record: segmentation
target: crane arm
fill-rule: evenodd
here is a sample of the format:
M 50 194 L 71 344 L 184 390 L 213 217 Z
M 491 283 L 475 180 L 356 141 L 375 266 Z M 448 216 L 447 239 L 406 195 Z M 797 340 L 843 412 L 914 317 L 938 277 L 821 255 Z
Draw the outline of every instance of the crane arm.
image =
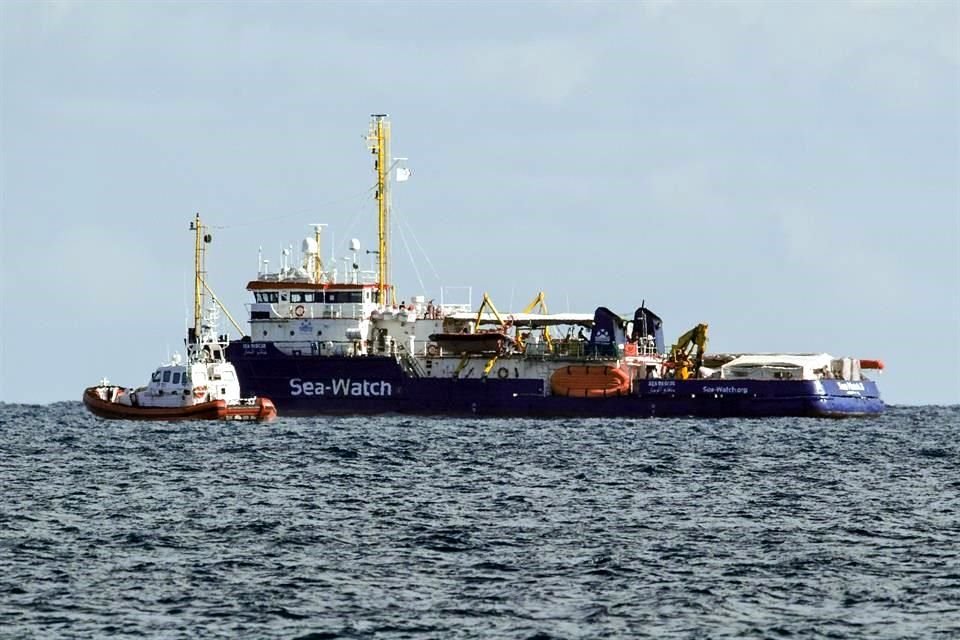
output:
M 523 309 L 521 313 L 530 313 L 539 307 L 539 311 L 538 312 L 545 315 L 549 313 L 547 307 L 545 300 L 545 292 L 540 291 L 530 304 L 529 304 Z M 553 344 L 552 337 L 549 330 L 549 327 L 544 327 L 544 337 L 549 351 L 553 352 Z M 521 349 L 523 346 L 522 339 L 521 337 L 520 342 Z
M 704 323 L 700 323 L 679 337 L 677 341 L 671 348 L 669 357 L 671 362 L 675 367 L 682 361 L 687 360 L 693 351 L 696 351 L 693 363 L 695 372 L 699 370 L 706 350 L 708 325 Z
M 478 331 L 482 321 L 483 312 L 485 308 L 489 308 L 503 328 L 506 328 L 506 323 L 500 315 L 493 303 L 488 294 L 484 292 L 483 300 L 478 310 L 476 319 L 475 319 L 473 331 L 476 332 Z
M 701 323 L 680 336 L 675 344 L 671 347 L 670 354 L 682 353 L 687 354 L 693 346 L 701 350 L 705 350 L 707 341 L 707 334 L 708 324 Z
M 530 313 L 539 305 L 540 309 L 540 313 L 544 314 L 548 313 L 545 301 L 545 293 L 541 290 L 533 300 L 533 301 L 522 310 L 522 313 Z

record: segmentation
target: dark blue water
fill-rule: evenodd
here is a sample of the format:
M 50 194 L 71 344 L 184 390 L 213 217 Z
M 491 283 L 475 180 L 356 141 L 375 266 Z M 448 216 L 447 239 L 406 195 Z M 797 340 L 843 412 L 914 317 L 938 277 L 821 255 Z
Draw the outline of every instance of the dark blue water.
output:
M 0 637 L 325 638 L 586 638 L 623 637 L 960 638 L 960 408 L 893 408 L 883 417 L 861 420 L 675 420 L 599 421 L 452 420 L 412 418 L 282 419 L 267 425 L 108 422 L 88 416 L 78 402 L 41 407 L 3 404 L 0 445 Z

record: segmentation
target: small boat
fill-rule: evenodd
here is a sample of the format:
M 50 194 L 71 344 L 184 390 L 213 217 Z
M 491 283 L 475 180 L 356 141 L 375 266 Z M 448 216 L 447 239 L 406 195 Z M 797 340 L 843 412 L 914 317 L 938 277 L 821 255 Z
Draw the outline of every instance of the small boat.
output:
M 188 330 L 186 363 L 182 361 L 179 354 L 175 354 L 172 360 L 156 369 L 147 385 L 135 389 L 111 384 L 105 378 L 96 385 L 85 389 L 82 398 L 87 410 L 101 418 L 137 420 L 221 420 L 264 421 L 274 418 L 277 412 L 272 400 L 262 397 L 241 398 L 239 381 L 234 366 L 225 358 L 227 336 L 217 335 L 218 315 L 217 307 L 210 307 L 202 317 L 204 283 L 202 276 L 204 244 L 210 242 L 210 236 L 205 234 L 198 215 L 191 227 L 197 234 L 196 247 L 195 310 L 194 327 Z
M 472 353 L 503 353 L 508 347 L 515 344 L 513 338 L 500 331 L 483 331 L 475 333 L 435 333 L 430 335 L 429 339 L 445 352 L 455 354 Z
M 235 404 L 229 404 L 224 400 L 215 400 L 182 407 L 148 407 L 127 405 L 118 401 L 109 401 L 104 398 L 121 397 L 129 390 L 113 385 L 86 388 L 82 399 L 89 410 L 99 417 L 110 419 L 149 420 L 241 420 L 266 421 L 276 416 L 276 409 L 269 399 L 257 398 L 250 402 L 243 400 Z M 135 390 L 128 395 L 136 395 Z
M 241 398 L 238 380 L 232 365 L 223 360 L 199 361 L 181 363 L 177 357 L 170 363 L 160 366 L 153 374 L 148 385 L 137 388 L 129 388 L 111 384 L 106 380 L 84 390 L 83 401 L 89 411 L 100 418 L 138 420 L 218 420 L 265 421 L 273 419 L 277 412 L 271 400 L 261 397 Z

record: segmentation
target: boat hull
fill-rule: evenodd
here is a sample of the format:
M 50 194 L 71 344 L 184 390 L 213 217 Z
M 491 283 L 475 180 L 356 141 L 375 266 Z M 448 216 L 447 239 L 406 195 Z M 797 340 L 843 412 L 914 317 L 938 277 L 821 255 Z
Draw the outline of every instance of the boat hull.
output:
M 788 380 L 636 380 L 628 393 L 572 397 L 553 394 L 543 380 L 518 378 L 437 378 L 412 376 L 392 357 L 341 357 L 285 356 L 269 343 L 259 343 L 255 348 L 243 347 L 251 343 L 233 343 L 227 353 L 238 374 L 243 394 L 270 397 L 283 415 L 337 415 L 395 413 L 429 415 L 473 415 L 535 417 L 770 417 L 787 416 L 842 417 L 878 414 L 885 409 L 875 383 L 866 379 L 861 382 Z
M 136 407 L 102 399 L 97 391 L 97 387 L 86 388 L 83 394 L 83 401 L 88 410 L 96 416 L 107 419 L 168 421 L 191 420 L 225 420 L 248 421 L 268 421 L 277 416 L 277 410 L 271 400 L 260 396 L 250 403 L 242 404 L 229 404 L 223 400 L 217 400 L 181 407 Z

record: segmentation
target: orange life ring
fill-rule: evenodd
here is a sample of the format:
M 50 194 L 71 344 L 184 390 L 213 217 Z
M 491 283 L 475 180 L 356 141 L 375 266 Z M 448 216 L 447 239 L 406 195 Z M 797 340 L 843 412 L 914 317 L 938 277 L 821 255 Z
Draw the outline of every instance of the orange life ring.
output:
M 304 313 L 305 313 L 305 309 L 303 305 L 297 305 L 294 309 L 294 315 L 297 317 L 303 317 Z
M 195 398 L 199 399 L 203 398 L 207 391 L 207 389 L 205 386 L 201 386 L 195 388 L 193 392 Z
M 439 354 L 439 349 L 437 345 L 433 344 L 429 344 L 426 351 L 428 356 L 434 357 Z

